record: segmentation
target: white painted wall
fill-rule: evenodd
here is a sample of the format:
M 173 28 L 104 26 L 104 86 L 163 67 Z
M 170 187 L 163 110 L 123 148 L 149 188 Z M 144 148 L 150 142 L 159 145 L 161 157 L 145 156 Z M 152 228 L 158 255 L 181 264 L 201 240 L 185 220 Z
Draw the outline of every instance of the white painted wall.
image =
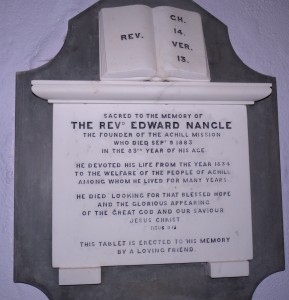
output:
M 37 300 L 48 299 L 38 290 L 25 284 L 13 284 L 13 205 L 14 117 L 15 82 L 15 72 L 30 69 L 43 64 L 53 58 L 62 46 L 66 33 L 68 20 L 95 2 L 95 0 L 0 0 L 0 134 L 0 261 L 0 300 Z M 288 264 L 289 245 L 288 243 L 289 233 L 289 123 L 289 8 L 289 0 L 196 0 L 196 2 L 225 23 L 228 27 L 232 44 L 236 52 L 245 63 L 257 71 L 277 77 L 282 174 L 284 224 L 286 260 Z M 289 270 L 274 275 L 264 280 L 257 289 L 254 295 L 253 300 L 289 300 Z

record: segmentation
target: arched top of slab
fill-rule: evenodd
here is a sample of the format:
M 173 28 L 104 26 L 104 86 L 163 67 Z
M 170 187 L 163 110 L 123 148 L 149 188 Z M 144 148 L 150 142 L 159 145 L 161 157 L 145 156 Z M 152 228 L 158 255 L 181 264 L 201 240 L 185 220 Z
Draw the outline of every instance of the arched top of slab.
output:
M 55 57 L 44 65 L 35 69 L 19 73 L 22 74 L 31 74 L 33 79 L 54 80 L 99 80 L 99 52 L 98 13 L 101 8 L 105 7 L 122 6 L 136 4 L 143 4 L 151 7 L 160 6 L 171 6 L 197 12 L 201 14 L 211 77 L 211 82 L 271 82 L 272 78 L 261 74 L 253 70 L 242 62 L 235 52 L 230 42 L 228 33 L 227 26 L 217 19 L 194 2 L 189 0 L 160 0 L 156 1 L 150 0 L 101 0 L 90 7 L 69 21 L 68 32 L 63 46 Z

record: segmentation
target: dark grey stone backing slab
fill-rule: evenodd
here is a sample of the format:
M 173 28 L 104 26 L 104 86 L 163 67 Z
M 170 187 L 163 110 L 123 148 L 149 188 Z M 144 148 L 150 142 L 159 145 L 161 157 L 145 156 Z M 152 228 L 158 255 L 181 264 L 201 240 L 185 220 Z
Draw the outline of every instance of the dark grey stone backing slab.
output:
M 277 101 L 275 79 L 255 72 L 242 63 L 233 50 L 228 37 L 227 28 L 217 19 L 189 0 L 132 1 L 106 0 L 97 3 L 70 21 L 68 36 L 60 53 L 46 65 L 33 70 L 17 74 L 16 97 L 16 135 L 15 158 L 15 222 L 14 281 L 27 283 L 39 288 L 52 300 L 190 300 L 233 300 L 250 299 L 257 285 L 270 274 L 284 269 L 284 254 L 278 130 Z M 206 275 L 204 263 L 186 264 L 107 267 L 102 267 L 102 283 L 98 285 L 72 286 L 58 286 L 58 270 L 52 268 L 51 240 L 52 236 L 51 211 L 52 193 L 52 106 L 45 101 L 40 101 L 31 91 L 31 80 L 99 80 L 98 43 L 98 12 L 101 7 L 127 5 L 139 3 L 151 6 L 168 5 L 199 12 L 202 16 L 212 81 L 219 82 L 273 82 L 273 94 L 266 99 L 248 108 L 253 228 L 254 258 L 250 263 L 250 277 L 213 279 Z

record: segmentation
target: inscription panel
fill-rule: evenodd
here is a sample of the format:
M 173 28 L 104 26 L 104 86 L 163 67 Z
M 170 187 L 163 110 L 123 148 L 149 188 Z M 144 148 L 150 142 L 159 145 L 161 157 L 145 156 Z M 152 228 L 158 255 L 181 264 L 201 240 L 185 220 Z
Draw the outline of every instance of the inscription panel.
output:
M 252 259 L 252 231 L 246 106 L 149 105 L 106 104 L 98 105 L 68 105 L 56 104 L 54 108 L 53 151 L 53 266 L 61 268 L 80 268 L 102 266 L 199 262 L 238 261 Z

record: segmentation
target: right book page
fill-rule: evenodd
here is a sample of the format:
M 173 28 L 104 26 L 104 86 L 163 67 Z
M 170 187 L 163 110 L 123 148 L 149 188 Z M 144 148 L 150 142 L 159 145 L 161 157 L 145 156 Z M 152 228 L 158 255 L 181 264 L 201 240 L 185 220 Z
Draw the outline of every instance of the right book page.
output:
M 210 81 L 210 77 L 203 32 L 201 17 L 198 13 L 175 8 L 171 7 L 161 6 L 153 9 L 154 31 L 156 50 L 156 57 L 159 77 L 163 80 L 174 81 Z

